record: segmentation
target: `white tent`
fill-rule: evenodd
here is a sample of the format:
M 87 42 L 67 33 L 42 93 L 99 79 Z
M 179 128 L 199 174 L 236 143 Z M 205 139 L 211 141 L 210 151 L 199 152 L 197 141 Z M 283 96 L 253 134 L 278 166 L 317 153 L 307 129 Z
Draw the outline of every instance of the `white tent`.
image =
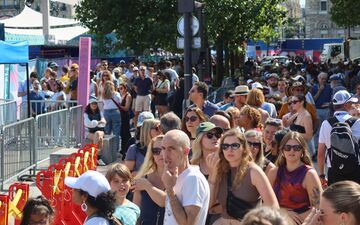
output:
M 16 16 L 5 20 L 0 20 L 1 23 L 4 23 L 6 33 L 16 34 L 37 35 L 43 35 L 42 26 L 42 14 L 30 8 L 25 6 L 24 10 Z M 50 35 L 55 37 L 55 42 L 62 41 L 67 41 L 72 39 L 88 31 L 88 29 L 79 25 L 79 22 L 73 19 L 61 18 L 51 16 L 49 20 L 50 26 Z

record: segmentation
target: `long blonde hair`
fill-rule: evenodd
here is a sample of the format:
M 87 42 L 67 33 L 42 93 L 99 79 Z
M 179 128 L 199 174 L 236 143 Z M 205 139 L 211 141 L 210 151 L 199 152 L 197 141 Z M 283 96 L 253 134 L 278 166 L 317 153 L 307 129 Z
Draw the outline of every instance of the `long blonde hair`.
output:
M 291 131 L 285 135 L 280 144 L 280 154 L 276 162 L 276 166 L 280 167 L 281 166 L 286 165 L 286 160 L 283 152 L 283 148 L 290 139 L 292 139 L 296 141 L 303 147 L 302 150 L 302 155 L 300 159 L 301 161 L 302 162 L 307 165 L 312 166 L 312 163 L 311 158 L 309 154 L 309 149 L 308 151 L 307 143 L 303 137 L 300 133 L 293 131 Z
M 247 142 L 243 133 L 237 129 L 232 129 L 228 131 L 221 137 L 220 142 L 220 146 L 224 143 L 224 139 L 230 136 L 235 136 L 239 141 L 241 145 L 242 151 L 242 157 L 240 163 L 240 164 L 237 169 L 233 183 L 233 187 L 235 187 L 239 185 L 242 181 L 249 166 L 250 162 L 252 162 L 253 161 L 249 147 Z M 230 165 L 229 163 L 225 158 L 223 151 L 219 148 L 218 153 L 220 160 L 218 168 L 217 179 L 219 183 L 224 177 L 225 179 L 226 175 L 230 169 Z
M 135 179 L 136 179 L 140 178 L 157 171 L 158 169 L 158 168 L 155 162 L 153 153 L 152 152 L 152 148 L 154 147 L 154 143 L 158 141 L 162 141 L 164 136 L 165 135 L 161 135 L 157 136 L 152 139 L 151 140 L 148 146 L 144 161 L 137 174 L 135 177 Z
M 103 98 L 106 99 L 111 99 L 113 95 L 113 94 L 115 91 L 115 86 L 113 82 L 109 80 L 110 81 L 106 81 L 103 94 Z
M 260 147 L 259 151 L 254 159 L 255 163 L 260 167 L 263 168 L 265 164 L 265 159 L 263 151 L 263 146 L 264 146 L 262 138 L 262 133 L 255 130 L 249 130 L 244 133 L 246 134 L 244 134 L 248 142 L 248 138 L 254 137 L 256 140 L 260 142 Z
M 192 150 L 193 156 L 192 154 L 191 164 L 195 165 L 199 165 L 201 159 L 203 154 L 202 149 L 201 141 L 204 136 L 206 132 L 201 132 L 200 135 L 199 133 L 193 142 L 192 145 Z
M 140 130 L 140 143 L 141 147 L 147 147 L 151 140 L 150 133 L 151 128 L 155 128 L 153 127 L 160 124 L 160 121 L 156 119 L 147 119 L 145 120 L 144 120 L 143 124 Z

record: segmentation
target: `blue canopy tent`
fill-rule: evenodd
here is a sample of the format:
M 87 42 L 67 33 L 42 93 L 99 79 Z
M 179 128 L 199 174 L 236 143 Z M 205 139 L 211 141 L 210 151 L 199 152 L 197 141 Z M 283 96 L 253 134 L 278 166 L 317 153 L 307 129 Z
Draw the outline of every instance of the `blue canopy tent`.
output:
M 27 41 L 8 42 L 4 41 L 0 41 L 0 64 L 26 64 L 26 78 L 28 83 L 29 81 L 29 71 L 28 67 L 29 57 L 29 45 Z M 30 117 L 30 103 L 29 98 L 26 99 L 28 99 L 27 103 L 28 117 Z M 27 96 L 29 96 L 30 92 L 29 85 L 27 85 Z

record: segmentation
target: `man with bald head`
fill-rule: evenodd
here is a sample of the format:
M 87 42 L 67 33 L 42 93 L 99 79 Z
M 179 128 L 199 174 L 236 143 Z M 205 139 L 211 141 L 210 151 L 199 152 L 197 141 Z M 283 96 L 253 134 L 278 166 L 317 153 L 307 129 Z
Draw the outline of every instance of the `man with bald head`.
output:
M 214 124 L 218 127 L 222 128 L 225 131 L 229 130 L 231 128 L 229 119 L 228 119 L 224 116 L 222 115 L 216 114 L 212 116 L 209 120 L 209 122 L 213 123 Z
M 162 144 L 162 152 L 165 163 L 165 170 L 162 178 L 166 191 L 165 213 L 164 218 L 164 225 L 184 224 L 189 225 L 205 225 L 209 203 L 210 193 L 208 182 L 200 171 L 198 166 L 191 166 L 189 162 L 188 155 L 190 148 L 190 139 L 182 130 L 171 130 L 165 134 Z

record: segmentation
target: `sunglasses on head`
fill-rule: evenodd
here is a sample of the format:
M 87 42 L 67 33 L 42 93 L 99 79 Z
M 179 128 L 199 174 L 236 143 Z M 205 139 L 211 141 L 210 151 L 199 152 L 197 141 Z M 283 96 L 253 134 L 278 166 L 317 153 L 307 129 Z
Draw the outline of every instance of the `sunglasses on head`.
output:
M 288 104 L 289 105 L 295 104 L 301 101 L 297 100 L 292 100 L 294 101 L 289 101 Z
M 292 149 L 297 152 L 299 152 L 303 150 L 303 147 L 300 145 L 284 145 L 283 147 L 283 151 L 289 152 Z
M 249 146 L 253 148 L 260 148 L 261 147 L 261 143 L 259 142 L 252 142 L 248 141 Z
M 187 122 L 190 122 L 188 121 L 195 122 L 198 118 L 197 116 L 193 116 L 187 117 L 186 115 L 184 119 L 186 123 Z
M 241 145 L 240 143 L 236 143 L 228 144 L 225 143 L 220 145 L 221 150 L 225 151 L 229 150 L 230 147 L 231 149 L 232 150 L 237 150 L 239 149 Z
M 162 149 L 158 147 L 155 147 L 151 149 L 151 150 L 154 156 L 155 155 L 160 155 L 162 150 Z
M 220 136 L 223 134 L 219 133 L 208 132 L 207 134 L 206 132 L 206 136 L 208 139 L 212 139 L 214 136 L 218 139 L 222 137 Z

